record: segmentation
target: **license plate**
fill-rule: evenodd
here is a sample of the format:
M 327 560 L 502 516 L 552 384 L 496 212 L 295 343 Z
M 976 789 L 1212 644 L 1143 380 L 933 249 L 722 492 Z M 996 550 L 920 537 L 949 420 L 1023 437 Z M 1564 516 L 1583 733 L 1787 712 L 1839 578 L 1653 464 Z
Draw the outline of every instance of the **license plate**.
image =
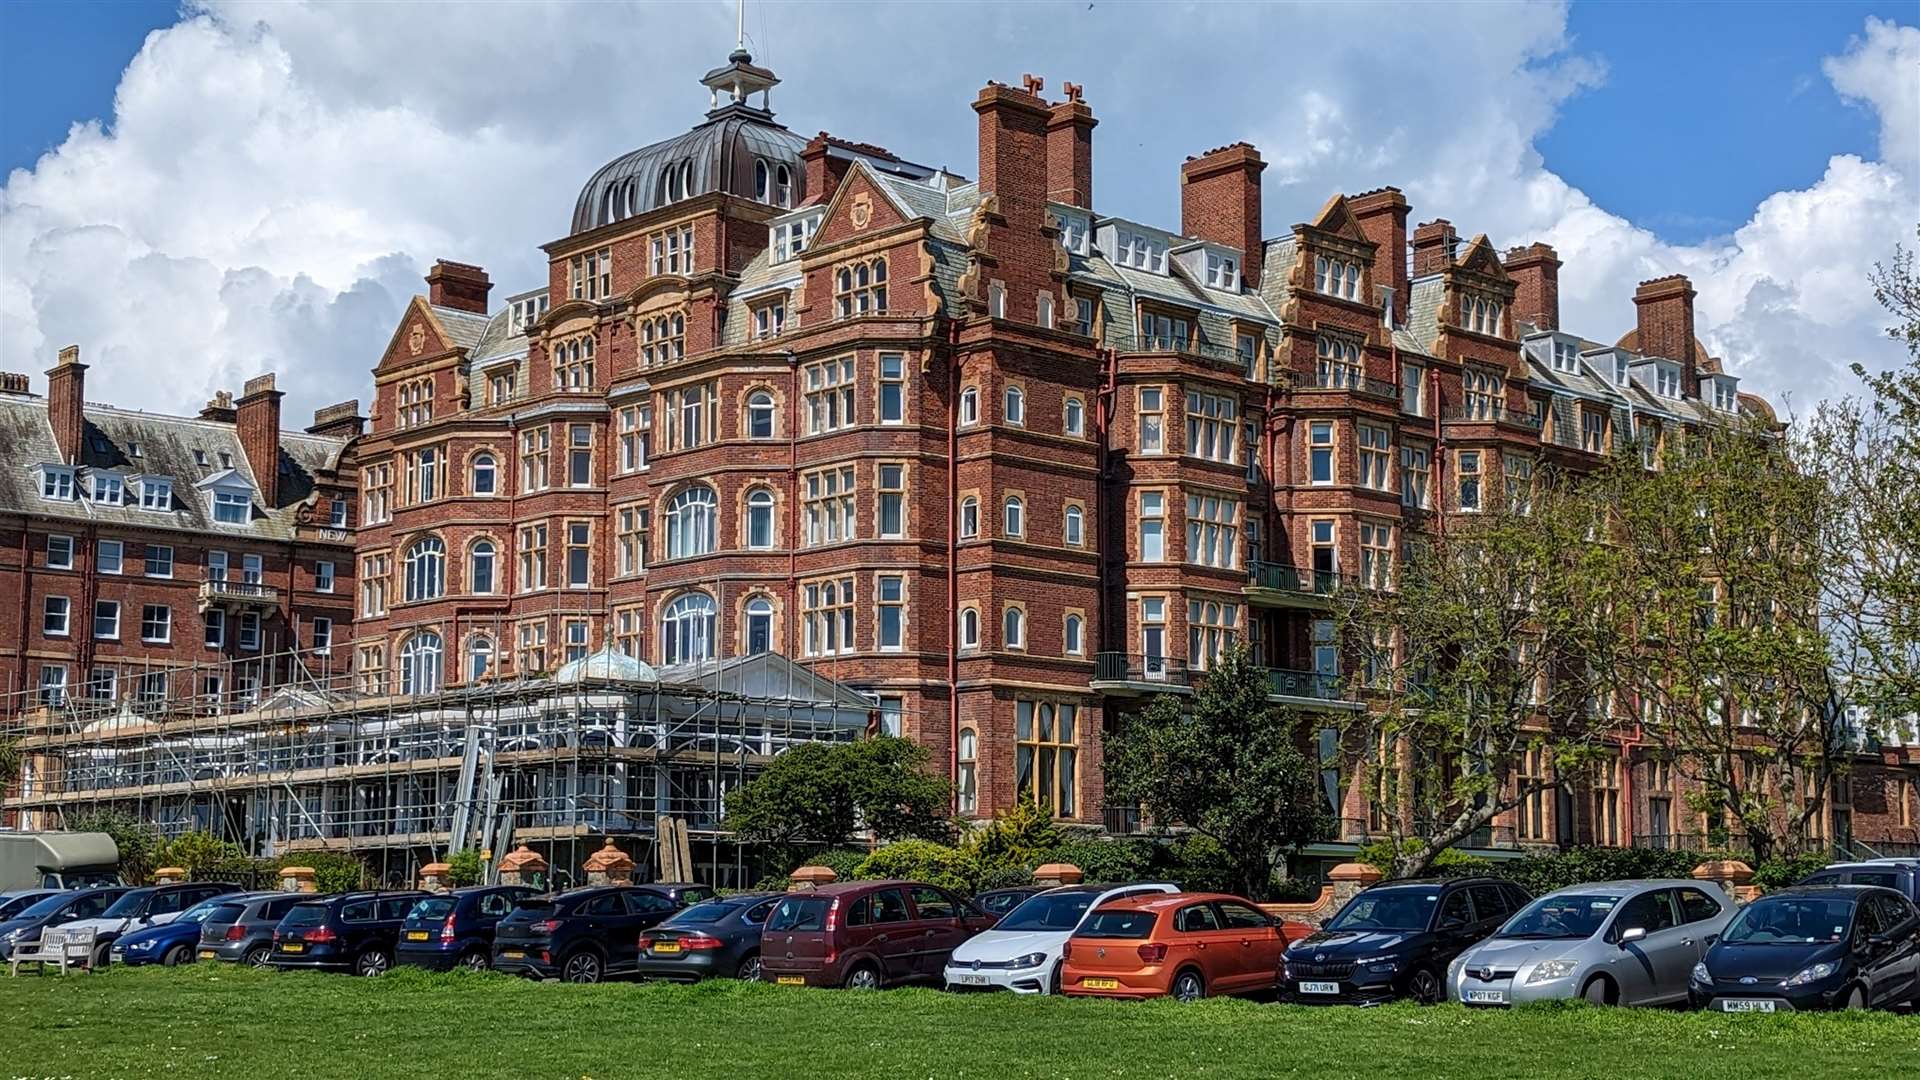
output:
M 1118 979 L 1100 978 L 1085 978 L 1081 981 L 1083 987 L 1091 989 L 1118 989 L 1120 985 Z
M 1312 994 L 1339 994 L 1339 982 L 1310 981 L 1302 981 L 1300 985 L 1300 992 Z
M 978 974 L 958 974 L 953 977 L 951 981 L 958 985 L 985 986 L 990 984 L 990 980 L 986 975 Z
M 1504 990 L 1469 989 L 1464 992 L 1463 999 L 1466 1003 L 1483 1004 L 1505 1004 L 1506 1000 Z
M 200 950 L 198 953 L 198 959 L 203 960 L 213 960 L 217 959 L 217 954 L 211 950 Z
M 406 940 L 411 941 L 424 941 L 428 940 L 430 935 L 428 931 L 408 931 L 406 934 Z
M 502 956 L 504 959 L 515 960 L 521 960 L 525 959 L 527 954 L 523 951 L 503 951 Z
M 283 943 L 280 947 L 281 951 L 287 953 L 303 953 L 305 948 L 304 944 L 296 943 Z
M 676 942 L 656 942 L 652 947 L 652 951 L 656 954 L 678 954 L 683 951 L 680 943 Z
M 1723 1001 L 1722 1006 L 1724 1012 L 1749 1012 L 1772 1013 L 1776 1011 L 1776 1002 L 1769 1000 L 1757 1000 L 1735 999 Z
M 789 985 L 804 986 L 806 982 L 805 978 L 800 976 L 778 976 L 776 979 L 776 984 L 781 985 Z

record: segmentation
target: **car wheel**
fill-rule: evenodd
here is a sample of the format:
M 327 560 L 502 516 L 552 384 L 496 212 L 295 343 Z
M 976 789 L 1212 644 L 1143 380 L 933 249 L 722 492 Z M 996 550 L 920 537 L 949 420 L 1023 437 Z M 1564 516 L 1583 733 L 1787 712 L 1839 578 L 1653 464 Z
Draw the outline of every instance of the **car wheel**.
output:
M 271 953 L 271 947 L 262 944 L 247 951 L 243 961 L 246 965 L 259 968 L 264 968 L 270 965 Z
M 761 980 L 762 970 L 761 958 L 757 952 L 748 955 L 742 959 L 736 969 L 735 976 L 738 980 L 757 982 Z
M 1410 997 L 1419 1004 L 1426 1005 L 1436 1004 L 1442 999 L 1443 991 L 1440 979 L 1430 970 L 1422 968 L 1415 971 L 1410 978 L 1408 985 Z
M 1064 960 L 1053 967 L 1049 981 L 1048 993 L 1056 996 L 1063 994 L 1063 974 Z
M 1850 1011 L 1864 1010 L 1867 1006 L 1867 999 L 1865 991 L 1861 986 L 1856 985 L 1848 993 L 1844 1003 L 1843 1008 Z
M 356 958 L 354 966 L 355 974 L 362 977 L 374 977 L 384 974 L 389 968 L 391 961 L 384 951 L 376 948 L 363 951 Z
M 569 956 L 563 963 L 561 979 L 565 982 L 577 984 L 590 984 L 599 983 L 602 978 L 602 966 L 599 956 L 589 951 L 580 951 Z
M 878 970 L 869 964 L 862 964 L 855 967 L 847 976 L 844 984 L 846 989 L 855 990 L 878 990 L 881 986 L 881 980 Z
M 484 972 L 491 969 L 491 963 L 490 958 L 484 950 L 472 950 L 462 956 L 458 962 L 458 967 L 469 972 Z
M 1190 1002 L 1200 1000 L 1206 996 L 1204 980 L 1196 971 L 1184 970 L 1176 976 L 1171 989 L 1171 996 L 1182 1002 Z
M 90 962 L 90 967 L 95 970 L 103 969 L 109 966 L 111 942 L 103 942 L 96 945 L 91 955 Z
M 1588 1003 L 1594 1005 L 1608 1005 L 1613 1004 L 1613 991 L 1611 985 L 1605 978 L 1595 977 L 1588 982 L 1582 992 L 1582 998 Z
M 173 967 L 189 962 L 192 957 L 192 949 L 190 945 L 182 944 L 173 947 L 167 951 L 162 960 L 164 966 Z

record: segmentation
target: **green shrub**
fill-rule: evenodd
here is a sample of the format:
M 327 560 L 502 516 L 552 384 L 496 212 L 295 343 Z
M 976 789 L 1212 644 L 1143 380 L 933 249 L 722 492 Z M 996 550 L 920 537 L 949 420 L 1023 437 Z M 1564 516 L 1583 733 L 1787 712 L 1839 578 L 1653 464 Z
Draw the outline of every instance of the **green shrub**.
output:
M 985 872 L 996 873 L 1008 870 L 1025 870 L 1051 859 L 1047 857 L 1061 842 L 1061 832 L 1049 813 L 1029 794 L 993 820 L 970 831 L 961 846 Z
M 190 881 L 227 881 L 248 886 L 259 877 L 258 863 L 239 846 L 203 832 L 189 832 L 163 843 L 152 856 L 153 868 L 176 867 L 184 870 Z
M 1499 872 L 1537 896 L 1581 883 L 1646 878 L 1689 878 L 1694 868 L 1708 857 L 1699 852 L 1618 847 L 1590 846 L 1572 848 L 1564 851 L 1530 854 L 1520 859 L 1499 864 Z
M 152 825 L 129 813 L 108 807 L 100 807 L 67 812 L 64 816 L 64 829 L 76 832 L 104 832 L 112 838 L 118 851 L 121 877 L 128 882 L 145 882 L 152 870 L 162 864 L 153 861 L 164 840 Z
M 1085 881 L 1092 883 L 1113 883 L 1148 879 L 1155 875 L 1156 852 L 1160 846 L 1150 840 L 1137 839 L 1082 839 L 1065 841 L 1035 861 L 1034 868 L 1048 862 L 1060 862 L 1075 865 L 1083 871 Z
M 1769 891 L 1786 887 L 1823 868 L 1833 860 L 1824 852 L 1806 852 L 1801 854 L 1777 856 L 1764 861 L 1755 868 L 1753 884 Z
M 366 865 L 358 857 L 346 853 L 322 851 L 290 852 L 268 862 L 269 868 L 274 871 L 290 866 L 303 866 L 312 868 L 315 872 L 316 891 L 323 894 L 351 891 L 364 888 L 368 875 Z
M 482 866 L 479 851 L 471 849 L 453 852 L 447 859 L 449 868 L 448 881 L 454 888 L 480 885 L 482 877 Z
M 1479 876 L 1492 873 L 1494 864 L 1489 860 L 1468 854 L 1455 848 L 1445 848 L 1437 854 L 1422 876 L 1443 877 L 1464 877 Z M 1373 867 L 1390 879 L 1394 874 L 1395 849 L 1391 841 L 1381 840 L 1363 846 L 1355 857 L 1357 861 Z M 1418 851 L 1425 843 L 1418 839 L 1410 838 L 1402 842 L 1400 850 L 1404 852 Z
M 980 874 L 979 864 L 970 853 L 937 842 L 921 840 L 903 840 L 879 849 L 867 857 L 857 868 L 855 876 L 862 879 L 906 879 L 939 885 L 970 895 L 976 890 Z

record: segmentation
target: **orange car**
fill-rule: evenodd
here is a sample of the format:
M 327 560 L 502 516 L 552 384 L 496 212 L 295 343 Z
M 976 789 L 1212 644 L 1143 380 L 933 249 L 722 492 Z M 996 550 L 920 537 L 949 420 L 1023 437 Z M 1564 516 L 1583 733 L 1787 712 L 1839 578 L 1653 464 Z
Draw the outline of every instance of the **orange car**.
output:
M 1287 944 L 1311 934 L 1310 928 L 1272 918 L 1244 898 L 1221 894 L 1183 892 L 1135 897 L 1104 905 L 1089 915 L 1066 945 L 1061 982 L 1066 995 L 1135 998 L 1172 996 L 1185 1002 L 1209 996 L 1255 993 L 1276 990 L 1278 962 Z

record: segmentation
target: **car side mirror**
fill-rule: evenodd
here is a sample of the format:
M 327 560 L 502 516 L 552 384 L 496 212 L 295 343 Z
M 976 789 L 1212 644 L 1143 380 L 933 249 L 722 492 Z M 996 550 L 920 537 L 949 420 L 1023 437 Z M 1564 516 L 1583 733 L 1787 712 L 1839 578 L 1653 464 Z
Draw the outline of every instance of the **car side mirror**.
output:
M 1620 947 L 1624 948 L 1630 944 L 1643 939 L 1648 935 L 1645 927 L 1629 927 L 1622 932 L 1619 943 Z

